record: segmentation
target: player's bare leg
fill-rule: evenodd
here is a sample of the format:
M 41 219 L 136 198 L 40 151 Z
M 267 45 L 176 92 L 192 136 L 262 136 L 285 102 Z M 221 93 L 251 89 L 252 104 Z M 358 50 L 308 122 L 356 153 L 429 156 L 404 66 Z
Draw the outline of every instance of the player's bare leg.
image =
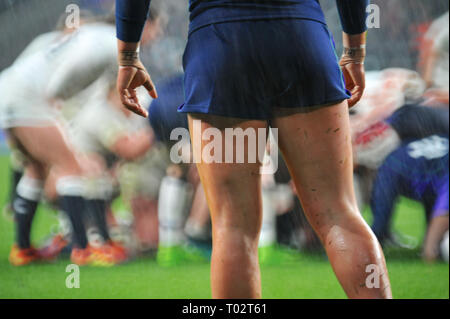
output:
M 280 117 L 273 121 L 274 127 L 278 128 L 279 144 L 296 186 L 299 197 L 308 219 L 323 243 L 335 273 L 349 298 L 392 298 L 384 256 L 380 246 L 376 238 L 361 216 L 357 206 L 353 186 L 353 168 L 352 149 L 349 126 L 348 105 L 346 101 L 337 105 L 325 107 L 308 113 L 299 113 L 292 115 Z M 374 269 L 379 272 L 379 288 L 370 288 L 366 284 L 369 275 L 374 274 Z
M 86 248 L 88 244 L 82 216 L 85 209 L 84 190 L 82 178 L 83 174 L 81 167 L 66 139 L 63 130 L 59 127 L 55 125 L 44 127 L 16 127 L 12 129 L 13 136 L 19 141 L 22 148 L 26 150 L 27 156 L 34 161 L 48 168 L 48 174 L 53 177 L 48 180 L 56 180 L 56 189 L 61 207 L 70 217 L 74 233 L 74 247 L 82 249 Z
M 56 176 L 60 177 L 73 175 L 78 176 L 82 175 L 82 170 L 72 151 L 68 145 L 63 133 L 59 127 L 55 126 L 50 126 L 46 127 L 17 127 L 12 129 L 14 136 L 19 140 L 21 145 L 25 148 L 28 155 L 29 156 L 36 161 L 50 168 Z M 50 144 L 52 147 L 50 151 L 49 147 Z
M 258 259 L 258 241 L 261 224 L 262 208 L 260 174 L 260 163 L 231 164 L 217 163 L 201 163 L 197 165 L 200 177 L 204 188 L 211 213 L 213 233 L 213 248 L 211 266 L 211 285 L 213 298 L 261 298 L 260 273 Z M 219 128 L 225 137 L 224 129 L 233 127 L 248 128 L 264 128 L 268 125 L 263 121 L 239 121 L 234 119 L 212 116 L 195 115 L 195 117 L 189 115 L 189 123 L 192 135 L 193 119 L 202 119 L 202 131 L 212 127 Z M 192 138 L 194 150 L 204 147 Z

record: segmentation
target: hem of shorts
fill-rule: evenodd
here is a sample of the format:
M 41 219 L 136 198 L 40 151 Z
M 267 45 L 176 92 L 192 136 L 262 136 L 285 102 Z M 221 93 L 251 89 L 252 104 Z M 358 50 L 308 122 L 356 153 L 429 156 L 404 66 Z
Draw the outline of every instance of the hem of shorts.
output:
M 331 106 L 339 102 L 350 99 L 352 97 L 347 95 L 346 95 L 344 96 L 337 96 L 331 97 L 322 102 L 315 104 L 302 105 L 298 106 L 293 106 L 285 107 L 275 106 L 274 109 L 304 109 L 319 108 L 324 107 Z
M 218 24 L 235 22 L 239 22 L 260 20 L 307 20 L 317 22 L 325 26 L 327 26 L 326 22 L 316 19 L 306 17 L 302 16 L 291 16 L 279 15 L 281 16 L 263 17 L 245 16 L 233 18 L 227 18 L 216 20 L 218 21 L 203 23 L 193 27 L 189 26 L 188 37 L 200 29 L 211 25 Z M 192 21 L 191 24 L 192 26 Z
M 252 119 L 255 120 L 266 120 L 270 118 L 270 117 L 265 118 L 267 117 L 259 116 L 261 117 L 255 116 L 235 115 L 227 114 L 223 113 L 225 112 L 218 112 L 214 110 L 212 110 L 208 107 L 202 106 L 194 106 L 184 105 L 183 108 L 178 111 L 178 112 L 182 113 L 195 114 L 202 114 L 218 116 L 226 117 L 230 118 L 234 118 L 250 120 Z
M 210 107 L 206 106 L 190 105 L 186 104 L 177 112 L 184 113 L 194 113 L 207 114 L 217 116 L 250 120 L 268 120 L 275 117 L 274 111 L 266 117 L 264 116 L 256 116 L 236 115 L 226 114 L 223 112 L 219 112 L 210 109 Z M 293 114 L 309 112 L 312 109 L 318 109 L 332 106 L 339 102 L 349 99 L 351 97 L 345 97 L 339 96 L 337 97 L 333 97 L 322 103 L 311 105 L 307 105 L 292 107 L 273 107 L 273 110 L 282 109 L 286 110 L 291 108 Z
M 9 129 L 17 127 L 49 127 L 57 125 L 57 120 L 49 118 L 50 119 L 44 119 L 26 118 L 11 120 L 2 120 L 0 117 L 0 128 L 5 129 Z

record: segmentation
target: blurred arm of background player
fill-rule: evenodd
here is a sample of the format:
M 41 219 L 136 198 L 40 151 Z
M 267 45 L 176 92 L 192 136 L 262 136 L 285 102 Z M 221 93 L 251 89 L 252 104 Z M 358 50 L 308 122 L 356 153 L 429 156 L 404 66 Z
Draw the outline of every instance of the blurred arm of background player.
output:
M 427 230 L 426 236 L 424 241 L 423 250 L 423 258 L 428 262 L 432 262 L 438 259 L 439 255 L 439 250 L 440 244 L 443 238 L 445 233 L 449 231 L 449 218 L 448 211 L 441 213 L 441 216 L 435 217 L 431 220 Z
M 150 149 L 153 144 L 154 140 L 154 136 L 150 129 L 144 128 L 134 133 L 130 133 L 122 132 L 125 134 L 118 136 L 114 142 L 110 147 L 110 150 L 119 157 L 129 161 L 135 160 L 145 155 Z M 130 112 L 123 108 L 120 98 L 114 87 L 110 90 L 108 98 L 112 105 L 120 110 L 125 113 L 126 117 L 130 115 Z

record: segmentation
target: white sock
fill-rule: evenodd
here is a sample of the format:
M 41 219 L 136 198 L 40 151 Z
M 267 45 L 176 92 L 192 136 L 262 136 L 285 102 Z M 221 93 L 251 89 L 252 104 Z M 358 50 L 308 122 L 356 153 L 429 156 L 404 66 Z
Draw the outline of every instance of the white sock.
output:
M 188 220 L 184 228 L 184 232 L 189 236 L 192 238 L 202 240 L 207 240 L 209 237 L 208 231 L 205 226 L 200 225 L 194 221 L 190 220 Z
M 188 195 L 188 187 L 187 183 L 174 177 L 167 176 L 162 179 L 160 188 L 158 204 L 159 234 L 159 246 L 167 247 L 180 245 L 184 240 L 183 224 L 185 217 L 185 208 Z
M 20 180 L 17 186 L 17 187 L 16 191 L 18 195 L 25 199 L 32 201 L 39 202 L 43 193 L 44 183 L 42 180 L 34 179 L 24 175 Z
M 79 196 L 84 197 L 86 193 L 86 182 L 85 178 L 77 176 L 64 176 L 66 177 L 59 178 L 56 183 L 56 190 L 59 196 Z
M 266 247 L 275 244 L 276 240 L 276 214 L 275 197 L 275 193 L 271 187 L 267 189 L 263 188 L 262 194 L 263 204 L 262 228 L 261 230 L 259 242 L 259 247 Z

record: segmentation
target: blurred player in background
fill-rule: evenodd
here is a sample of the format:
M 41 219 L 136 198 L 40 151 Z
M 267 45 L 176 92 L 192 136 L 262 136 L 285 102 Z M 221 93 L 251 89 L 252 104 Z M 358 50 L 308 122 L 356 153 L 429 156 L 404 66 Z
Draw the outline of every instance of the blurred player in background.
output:
M 207 206 L 206 199 L 197 174 L 195 166 L 190 164 L 192 158 L 185 158 L 179 163 L 171 163 L 166 170 L 166 175 L 163 179 L 160 187 L 158 203 L 159 237 L 157 260 L 160 265 L 168 266 L 190 261 L 201 261 L 206 259 L 198 250 L 190 245 L 186 245 L 188 239 L 204 241 L 209 239 L 209 210 Z M 184 147 L 190 148 L 190 140 L 186 141 L 179 136 L 180 130 L 188 133 L 188 121 L 186 115 L 177 112 L 178 107 L 184 103 L 183 75 L 176 75 L 160 82 L 158 86 L 159 90 L 158 99 L 153 100 L 149 108 L 149 120 L 158 141 L 164 145 L 169 155 L 171 155 Z M 189 216 L 186 220 L 186 212 L 190 209 Z M 195 192 L 192 199 L 191 198 L 192 188 Z
M 422 202 L 425 208 L 427 227 L 423 251 L 423 256 L 428 262 L 438 259 L 441 242 L 449 228 L 449 206 L 448 136 L 433 135 L 426 138 L 411 141 L 403 144 L 388 156 L 378 171 L 373 187 L 371 199 L 371 207 L 374 217 L 372 229 L 381 241 L 389 235 L 392 216 L 396 200 L 401 195 Z
M 449 131 L 448 108 L 441 109 L 431 108 L 424 105 L 423 93 L 425 89 L 424 83 L 415 72 L 402 69 L 389 69 L 381 72 L 372 72 L 368 78 L 368 92 L 352 112 L 352 123 L 356 170 L 355 177 L 359 205 L 362 209 L 371 202 L 373 184 L 377 171 L 389 155 L 403 144 L 409 141 L 425 138 L 436 134 L 448 136 Z M 412 248 L 416 245 L 406 236 L 392 231 L 390 227 L 386 227 L 382 235 L 379 231 L 375 232 L 382 243 L 407 248 Z M 378 198 L 377 202 L 371 204 L 381 206 L 385 203 Z M 375 219 L 381 218 L 374 215 Z M 375 208 L 374 213 L 379 212 Z
M 88 245 L 83 219 L 83 215 L 87 202 L 84 186 L 84 173 L 80 164 L 67 137 L 67 130 L 59 119 L 58 101 L 68 99 L 86 87 L 101 75 L 108 66 L 114 65 L 116 57 L 114 53 L 114 41 L 111 35 L 114 29 L 108 25 L 100 23 L 83 25 L 73 32 L 58 34 L 53 40 L 42 45 L 41 49 L 33 53 L 26 54 L 7 70 L 4 78 L 8 83 L 8 93 L 2 103 L 2 126 L 6 128 L 16 144 L 26 155 L 27 159 L 25 173 L 17 187 L 17 195 L 14 201 L 14 206 L 17 229 L 17 244 L 13 247 L 10 257 L 11 264 L 19 265 L 26 264 L 41 257 L 31 245 L 30 234 L 33 217 L 45 187 L 47 199 L 57 201 L 62 210 L 68 214 L 73 232 L 73 246 L 71 258 L 73 262 L 81 265 L 88 264 L 106 264 L 115 263 L 114 258 L 109 249 L 94 249 Z M 92 50 L 96 51 L 94 55 L 89 55 L 88 59 L 85 54 Z
M 190 128 L 194 119 L 202 119 L 202 132 L 210 127 L 223 131 L 227 127 L 246 129 L 267 128 L 268 120 L 278 129 L 280 146 L 294 180 L 298 194 L 308 217 L 325 247 L 334 270 L 347 295 L 352 298 L 391 298 L 391 293 L 383 253 L 375 237 L 360 215 L 354 195 L 352 173 L 353 167 L 348 109 L 360 99 L 364 90 L 365 24 L 368 1 L 337 1 L 343 24 L 345 51 L 340 63 L 349 89 L 353 96 L 346 92 L 330 34 L 326 28 L 322 11 L 317 1 L 294 1 L 287 3 L 236 2 L 230 5 L 223 1 L 211 2 L 195 0 L 190 2 L 191 18 L 190 34 L 184 58 L 186 99 L 181 111 L 189 113 Z M 211 164 L 199 163 L 198 168 L 211 211 L 213 228 L 213 250 L 211 276 L 213 298 L 261 298 L 260 276 L 257 251 L 261 222 L 260 164 Z M 143 116 L 147 116 L 147 112 L 139 104 L 135 91 L 135 87 L 144 86 L 152 97 L 157 98 L 157 92 L 148 74 L 139 59 L 138 51 L 140 36 L 150 1 L 117 1 L 119 60 L 118 90 L 126 107 Z M 380 276 L 380 288 L 372 289 L 361 285 L 367 275 L 364 268 L 367 264 L 377 265 Z M 202 150 L 202 142 L 193 140 L 193 148 Z M 247 21 L 232 22 L 238 19 Z
M 422 75 L 426 83 L 428 90 L 426 93 L 426 97 L 430 100 L 429 103 L 436 106 L 444 106 L 448 107 L 449 101 L 449 12 L 447 12 L 432 23 L 425 35 L 422 47 L 420 66 L 422 70 Z
M 123 247 L 111 240 L 106 214 L 113 195 L 118 192 L 116 179 L 117 169 L 121 161 L 134 161 L 144 157 L 148 152 L 153 140 L 151 131 L 146 122 L 141 120 L 122 108 L 114 87 L 114 68 L 105 68 L 103 74 L 91 85 L 64 103 L 64 109 L 73 109 L 65 115 L 70 119 L 69 132 L 69 139 L 73 142 L 77 157 L 80 161 L 85 175 L 84 184 L 86 201 L 85 206 L 85 221 L 87 225 L 88 240 L 91 246 L 107 248 L 115 256 L 112 264 L 124 261 L 127 255 Z M 147 21 L 142 42 L 144 46 L 150 44 L 160 36 L 161 30 L 161 21 L 157 11 L 152 10 Z M 50 244 L 40 250 L 40 255 L 48 258 L 55 258 L 69 242 L 67 233 L 60 233 L 54 237 Z M 116 59 L 116 52 L 107 46 L 98 49 L 103 50 L 102 54 L 110 60 Z M 92 19 L 92 21 L 104 21 L 110 24 L 114 22 L 114 16 L 107 16 L 103 18 Z M 109 30 L 108 39 L 114 39 L 115 32 L 113 26 Z M 148 228 L 146 232 L 155 233 Z M 139 224 L 142 220 L 137 220 L 135 224 Z M 102 121 L 98 121 L 98 117 L 102 117 Z
M 431 25 L 425 36 L 423 52 L 422 52 L 424 61 L 422 61 L 424 70 L 423 71 L 423 76 L 428 88 L 439 88 L 448 91 L 449 85 L 449 12 L 446 13 L 434 21 Z
M 110 237 L 106 216 L 106 210 L 113 197 L 115 181 L 113 170 L 120 160 L 133 161 L 142 157 L 148 152 L 152 144 L 152 134 L 149 128 L 141 123 L 134 117 L 130 117 L 131 112 L 123 109 L 115 89 L 114 72 L 111 71 L 101 78 L 95 87 L 98 94 L 104 92 L 103 96 L 90 100 L 75 117 L 71 123 L 73 133 L 71 139 L 84 165 L 86 176 L 86 189 L 88 200 L 88 212 L 91 222 L 88 231 L 96 230 L 101 237 L 101 241 L 124 253 Z M 98 117 L 102 117 L 102 121 L 98 121 Z

